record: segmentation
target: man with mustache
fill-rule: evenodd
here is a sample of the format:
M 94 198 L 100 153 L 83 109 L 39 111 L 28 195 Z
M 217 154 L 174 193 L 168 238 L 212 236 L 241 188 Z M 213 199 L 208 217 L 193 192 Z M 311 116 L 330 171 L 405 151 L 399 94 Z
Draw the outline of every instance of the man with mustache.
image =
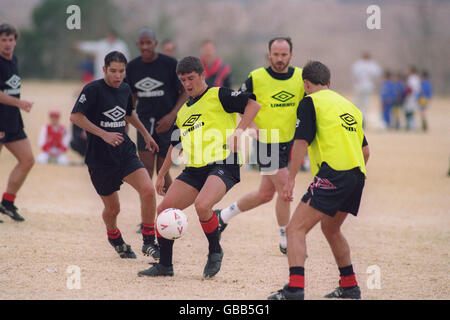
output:
M 256 100 L 261 106 L 261 110 L 255 118 L 251 128 L 256 130 L 258 139 L 257 148 L 257 160 L 262 176 L 261 182 L 258 190 L 248 193 L 230 206 L 222 210 L 215 210 L 220 222 L 220 231 L 224 230 L 231 219 L 239 213 L 250 210 L 271 201 L 275 193 L 278 193 L 275 209 L 280 232 L 280 251 L 285 255 L 287 246 L 285 230 L 290 218 L 290 204 L 281 197 L 283 187 L 287 181 L 288 175 L 287 166 L 295 130 L 297 106 L 304 95 L 304 91 L 301 68 L 290 66 L 290 61 L 293 55 L 292 50 L 292 40 L 288 37 L 277 37 L 269 40 L 269 50 L 268 59 L 271 65 L 252 71 L 245 83 L 241 86 L 241 91 L 256 94 Z

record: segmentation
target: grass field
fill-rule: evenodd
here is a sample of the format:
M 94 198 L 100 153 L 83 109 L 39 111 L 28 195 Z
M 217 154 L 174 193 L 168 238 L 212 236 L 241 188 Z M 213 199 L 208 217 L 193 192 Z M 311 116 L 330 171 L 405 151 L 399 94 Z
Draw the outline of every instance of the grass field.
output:
M 135 233 L 139 222 L 139 198 L 131 187 L 124 184 L 120 192 L 122 208 L 118 223 L 125 239 L 139 256 L 136 260 L 121 260 L 107 242 L 105 229 L 101 216 L 102 204 L 90 182 L 86 166 L 62 167 L 36 164 L 19 194 L 16 203 L 26 221 L 19 224 L 2 215 L 4 223 L 0 224 L 0 299 L 252 299 L 266 299 L 269 293 L 282 287 L 288 278 L 287 258 L 278 251 L 278 234 L 274 211 L 274 201 L 235 218 L 221 237 L 225 254 L 221 272 L 213 280 L 202 280 L 202 271 L 206 261 L 207 243 L 193 208 L 188 208 L 189 233 L 174 244 L 174 278 L 137 278 L 137 272 L 148 267 L 151 259 L 140 254 L 141 235 Z M 368 177 L 358 218 L 349 217 L 343 228 L 352 250 L 352 259 L 364 299 L 450 299 L 450 177 L 446 175 L 449 169 L 450 143 L 450 99 L 435 98 L 429 111 L 430 130 L 426 133 L 389 132 L 376 130 L 374 124 L 365 132 L 371 149 L 371 157 L 368 164 Z M 80 84 L 66 83 L 25 81 L 22 86 L 23 98 L 35 101 L 32 113 L 24 115 L 26 130 L 37 155 L 37 138 L 40 127 L 46 122 L 48 109 L 58 108 L 62 111 L 64 124 L 69 125 L 68 117 Z M 338 272 L 329 248 L 320 230 L 318 226 L 309 233 L 307 240 L 309 258 L 306 263 L 306 299 L 319 299 L 337 286 Z M 255 171 L 241 170 L 241 183 L 235 186 L 217 206 L 223 207 L 235 201 L 244 193 L 257 188 L 260 175 Z M 16 162 L 4 147 L 0 156 L 0 189 L 5 189 L 7 176 Z M 298 174 L 293 209 L 298 203 L 312 178 L 310 172 Z M 67 289 L 68 267 L 75 265 L 81 269 L 81 289 Z M 371 288 L 371 266 L 378 266 L 380 271 L 380 289 Z M 377 103 L 374 96 L 370 119 L 377 120 L 376 108 Z M 71 160 L 81 161 L 75 154 L 70 153 Z M 174 178 L 181 169 L 172 169 L 171 173 Z

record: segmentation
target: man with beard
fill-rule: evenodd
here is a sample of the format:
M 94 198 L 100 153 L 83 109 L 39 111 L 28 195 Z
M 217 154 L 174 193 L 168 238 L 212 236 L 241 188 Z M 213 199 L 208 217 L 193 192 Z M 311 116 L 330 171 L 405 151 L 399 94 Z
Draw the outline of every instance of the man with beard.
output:
M 291 146 L 295 131 L 297 106 L 304 95 L 304 91 L 301 68 L 289 66 L 292 55 L 292 40 L 288 37 L 277 37 L 269 40 L 269 51 L 268 58 L 271 65 L 252 71 L 245 83 L 241 86 L 241 91 L 255 94 L 256 100 L 261 106 L 261 110 L 255 118 L 252 127 L 257 133 L 257 160 L 262 177 L 259 189 L 247 194 L 227 208 L 215 211 L 219 218 L 221 233 L 225 229 L 231 218 L 242 212 L 250 210 L 271 201 L 276 191 L 278 194 L 275 209 L 280 232 L 280 251 L 285 255 L 287 243 L 285 230 L 290 218 L 290 203 L 282 198 L 283 186 L 287 183 L 288 173 L 287 168 Z

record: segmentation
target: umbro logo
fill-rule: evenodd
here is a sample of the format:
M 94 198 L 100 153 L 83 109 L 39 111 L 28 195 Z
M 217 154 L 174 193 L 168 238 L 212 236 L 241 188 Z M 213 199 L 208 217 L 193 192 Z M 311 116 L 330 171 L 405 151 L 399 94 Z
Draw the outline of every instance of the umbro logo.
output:
M 81 94 L 81 95 L 78 101 L 80 102 L 78 103 L 82 103 L 82 104 L 87 101 L 85 94 Z
M 194 114 L 192 115 L 184 122 L 182 126 L 185 127 L 189 126 L 193 126 L 198 119 L 200 118 L 201 114 Z
M 105 116 L 114 121 L 117 121 L 124 117 L 126 113 L 126 111 L 122 108 L 118 106 L 115 106 L 115 107 L 103 113 Z
M 145 77 L 136 83 L 135 86 L 138 89 L 142 91 L 151 91 L 163 85 L 164 83 L 160 81 L 153 79 L 149 77 Z
M 5 82 L 8 85 L 13 89 L 16 89 L 20 87 L 21 83 L 21 78 L 18 76 L 14 74 L 12 77 Z
M 294 95 L 288 92 L 283 90 L 284 91 L 280 91 L 271 97 L 281 102 L 285 102 L 293 98 L 294 96 Z
M 357 123 L 355 119 L 351 114 L 347 113 L 340 115 L 340 118 L 346 123 L 344 124 L 350 125 L 348 126 L 355 125 Z

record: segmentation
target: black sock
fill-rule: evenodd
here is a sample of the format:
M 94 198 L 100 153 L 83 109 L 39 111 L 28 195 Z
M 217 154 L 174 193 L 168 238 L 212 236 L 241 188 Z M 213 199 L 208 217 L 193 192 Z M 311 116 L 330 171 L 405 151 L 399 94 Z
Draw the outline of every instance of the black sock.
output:
M 209 253 L 220 253 L 221 251 L 219 231 L 217 228 L 216 230 L 211 233 L 207 234 L 205 234 L 208 240 L 209 244 Z
M 143 233 L 143 243 L 144 245 L 153 244 L 155 243 L 155 235 L 144 235 Z
M 173 248 L 174 240 L 169 240 L 162 237 L 158 237 L 158 241 L 160 248 L 160 263 L 164 266 L 168 267 L 172 266 L 172 262 Z

